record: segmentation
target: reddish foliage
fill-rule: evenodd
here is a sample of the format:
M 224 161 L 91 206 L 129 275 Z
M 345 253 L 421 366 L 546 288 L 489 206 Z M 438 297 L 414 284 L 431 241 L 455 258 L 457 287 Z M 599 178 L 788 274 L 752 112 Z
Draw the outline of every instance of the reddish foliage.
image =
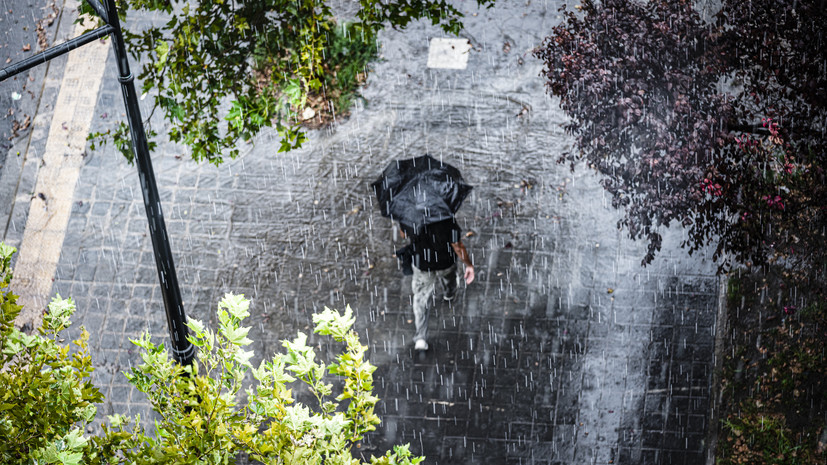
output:
M 710 243 L 718 244 L 714 256 L 723 272 L 735 261 L 755 265 L 780 263 L 825 286 L 827 203 L 825 132 L 827 125 L 827 2 L 823 0 L 724 0 L 721 10 L 710 20 L 704 20 L 690 0 L 605 0 L 600 3 L 584 0 L 579 14 L 563 9 L 564 20 L 534 53 L 545 63 L 548 92 L 560 98 L 560 106 L 571 117 L 567 130 L 576 137 L 578 151 L 561 155 L 560 160 L 574 164 L 583 159 L 603 175 L 603 186 L 613 195 L 613 205 L 626 211 L 619 225 L 627 228 L 632 239 L 647 238 L 650 247 L 642 263 L 650 263 L 662 244 L 658 228 L 677 221 L 689 230 L 684 245 L 690 253 Z

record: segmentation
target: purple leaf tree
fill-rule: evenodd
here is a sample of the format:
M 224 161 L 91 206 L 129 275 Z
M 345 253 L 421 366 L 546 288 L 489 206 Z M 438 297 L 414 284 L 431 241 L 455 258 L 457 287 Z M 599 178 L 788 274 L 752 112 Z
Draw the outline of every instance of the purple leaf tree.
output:
M 827 207 L 825 132 L 827 121 L 827 3 L 823 0 L 724 0 L 716 16 L 705 21 L 693 1 L 584 0 L 575 12 L 563 8 L 564 20 L 534 53 L 546 64 L 543 71 L 549 93 L 560 98 L 560 105 L 571 120 L 565 129 L 576 138 L 576 151 L 563 154 L 558 161 L 574 165 L 582 161 L 603 175 L 602 184 L 612 196 L 614 206 L 626 212 L 618 226 L 626 228 L 633 239 L 646 239 L 649 247 L 642 264 L 650 263 L 661 246 L 660 228 L 677 222 L 688 230 L 683 246 L 691 253 L 708 244 L 716 244 L 714 258 L 723 272 L 737 262 L 752 266 L 783 265 L 788 273 L 825 290 Z

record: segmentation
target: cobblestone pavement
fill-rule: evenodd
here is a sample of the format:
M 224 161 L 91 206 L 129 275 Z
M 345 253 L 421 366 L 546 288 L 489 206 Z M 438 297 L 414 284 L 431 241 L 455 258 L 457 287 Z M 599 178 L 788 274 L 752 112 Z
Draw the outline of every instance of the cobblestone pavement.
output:
M 18 242 L 22 236 L 22 231 L 35 180 L 37 162 L 32 162 L 24 173 L 23 168 L 26 160 L 41 159 L 60 81 L 66 61 L 65 55 L 0 84 L 0 185 L 0 232 L 7 242 Z M 41 50 L 42 46 L 63 40 L 70 29 L 70 21 L 60 15 L 62 3 L 49 0 L 0 0 L 0 67 L 26 58 Z M 12 211 L 15 204 L 19 208 L 15 216 Z M 61 22 L 63 26 L 58 32 Z
M 529 53 L 559 20 L 556 2 L 503 2 L 493 10 L 469 11 L 465 36 L 474 45 L 466 70 L 430 70 L 425 67 L 429 38 L 443 35 L 430 26 L 414 25 L 406 33 L 390 32 L 381 35 L 383 60 L 377 64 L 364 90 L 365 102 L 335 128 L 313 133 L 306 149 L 278 155 L 273 134 L 264 134 L 238 159 L 219 167 L 194 165 L 183 148 L 161 142 L 154 159 L 187 313 L 211 322 L 216 302 L 225 291 L 241 292 L 253 299 L 251 338 L 259 355 L 279 350 L 278 341 L 310 328 L 312 313 L 326 305 L 342 309 L 348 303 L 358 312 L 356 327 L 371 350 L 382 425 L 359 445 L 356 453 L 381 454 L 394 443 L 407 442 L 431 464 L 461 464 L 699 464 L 706 459 L 718 283 L 713 265 L 700 254 L 690 258 L 679 247 L 680 231 L 666 231 L 662 254 L 646 269 L 639 266 L 646 244 L 630 242 L 615 226 L 620 214 L 612 209 L 595 175 L 583 166 L 573 173 L 555 159 L 572 145 L 560 126 L 566 121 L 556 102 L 544 95 L 539 64 Z M 166 338 L 166 324 L 135 170 L 109 148 L 89 153 L 80 175 L 53 291 L 76 298 L 79 310 L 74 321 L 90 330 L 96 381 L 108 398 L 102 412 L 147 413 L 146 401 L 128 385 L 121 372 L 139 360 L 128 339 L 147 329 Z M 401 244 L 388 220 L 380 217 L 368 186 L 390 160 L 427 153 L 458 166 L 475 189 L 457 216 L 479 276 L 452 304 L 438 303 L 431 324 L 431 349 L 423 356 L 413 353 L 410 278 L 403 277 L 390 253 Z M 111 127 L 123 108 L 110 52 L 92 131 Z

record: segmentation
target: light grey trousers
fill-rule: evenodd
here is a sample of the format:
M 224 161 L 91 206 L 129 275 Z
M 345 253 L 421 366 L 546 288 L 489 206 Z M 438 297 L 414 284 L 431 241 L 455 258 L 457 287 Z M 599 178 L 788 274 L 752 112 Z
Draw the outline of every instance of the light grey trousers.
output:
M 422 339 L 427 341 L 428 333 L 428 325 L 430 309 L 433 305 L 437 280 L 441 283 L 445 295 L 449 296 L 454 294 L 458 286 L 457 265 L 455 264 L 448 268 L 443 270 L 431 271 L 422 271 L 413 265 L 412 289 L 413 291 L 413 307 L 416 331 L 414 336 L 414 340 Z

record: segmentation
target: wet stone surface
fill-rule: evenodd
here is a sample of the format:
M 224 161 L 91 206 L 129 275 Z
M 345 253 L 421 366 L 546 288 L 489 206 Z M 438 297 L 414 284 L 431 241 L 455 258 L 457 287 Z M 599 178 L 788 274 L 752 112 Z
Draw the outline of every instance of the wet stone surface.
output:
M 0 83 L 0 235 L 6 243 L 16 247 L 19 243 L 25 224 L 37 170 L 36 166 L 41 159 L 63 69 L 66 60 L 66 56 L 53 59 L 48 66 L 38 66 Z M 52 0 L 0 0 L 0 67 L 4 67 L 29 57 L 55 42 L 65 40 L 70 26 Z M 30 165 L 24 170 L 24 164 Z
M 504 3 L 489 11 L 469 11 L 466 36 L 474 45 L 465 70 L 427 70 L 428 39 L 444 36 L 430 26 L 412 25 L 406 33 L 383 33 L 382 56 L 364 90 L 365 102 L 335 128 L 313 133 L 306 149 L 277 155 L 275 134 L 264 134 L 238 159 L 219 167 L 195 165 L 182 148 L 160 141 L 154 160 L 187 314 L 214 324 L 214 306 L 225 291 L 252 297 L 251 337 L 259 357 L 280 350 L 280 340 L 310 329 L 312 313 L 326 305 L 341 309 L 348 303 L 357 313 L 356 329 L 370 348 L 382 425 L 354 449 L 356 454 L 381 454 L 394 444 L 406 443 L 433 464 L 701 463 L 706 449 L 717 289 L 713 265 L 699 253 L 690 258 L 678 247 L 681 231 L 666 231 L 663 250 L 652 266 L 640 268 L 646 244 L 630 242 L 615 226 L 618 218 L 593 173 L 581 166 L 574 174 L 555 160 L 572 145 L 560 126 L 566 121 L 556 102 L 545 96 L 538 64 L 529 53 L 559 20 L 556 2 Z M 90 154 L 83 169 L 53 291 L 76 298 L 79 310 L 74 321 L 90 330 L 96 381 L 108 398 L 100 413 L 149 413 L 145 399 L 128 385 L 121 372 L 140 360 L 128 340 L 147 328 L 160 338 L 168 337 L 136 171 L 108 147 Z M 457 217 L 477 270 L 477 281 L 463 290 L 452 304 L 436 301 L 429 352 L 414 354 L 410 282 L 399 270 L 391 252 L 402 244 L 389 221 L 380 216 L 368 186 L 390 160 L 426 153 L 456 165 L 475 188 Z M 110 57 L 96 114 L 120 114 L 120 96 Z M 95 118 L 93 132 L 113 126 L 112 118 Z

